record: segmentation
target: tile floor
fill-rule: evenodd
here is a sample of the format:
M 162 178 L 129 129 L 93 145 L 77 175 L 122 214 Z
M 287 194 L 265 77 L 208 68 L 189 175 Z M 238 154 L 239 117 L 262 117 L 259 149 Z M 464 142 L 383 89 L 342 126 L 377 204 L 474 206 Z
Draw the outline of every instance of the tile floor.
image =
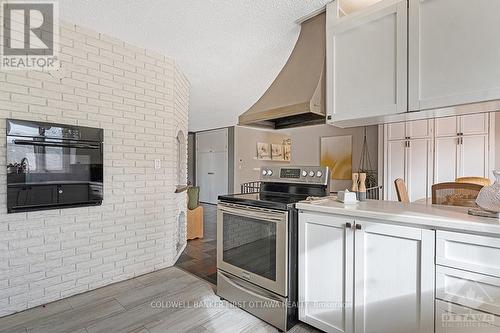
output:
M 204 212 L 204 239 L 197 239 L 188 241 L 187 247 L 174 265 L 214 284 L 216 284 L 216 223 L 217 205 L 203 204 Z
M 242 310 L 234 307 L 225 301 L 221 301 L 215 294 L 213 285 L 176 267 L 172 267 L 48 304 L 44 307 L 39 307 L 6 317 L 0 318 L 0 333 L 126 333 L 213 332 L 221 333 L 246 332 L 278 332 L 273 327 Z M 301 333 L 318 331 L 302 323 L 295 326 L 290 332 Z

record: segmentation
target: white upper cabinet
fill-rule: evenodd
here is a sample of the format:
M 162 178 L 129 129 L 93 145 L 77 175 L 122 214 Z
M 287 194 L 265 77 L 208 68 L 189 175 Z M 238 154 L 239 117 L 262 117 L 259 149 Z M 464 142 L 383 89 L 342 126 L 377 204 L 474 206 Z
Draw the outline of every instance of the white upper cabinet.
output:
M 327 108 L 330 122 L 407 112 L 407 0 L 383 0 L 374 5 L 351 14 L 341 17 L 338 0 L 327 5 Z
M 409 110 L 414 111 L 492 100 L 500 98 L 500 67 L 498 61 L 500 57 L 500 26 L 499 21 L 500 1 L 493 0 L 409 0 Z

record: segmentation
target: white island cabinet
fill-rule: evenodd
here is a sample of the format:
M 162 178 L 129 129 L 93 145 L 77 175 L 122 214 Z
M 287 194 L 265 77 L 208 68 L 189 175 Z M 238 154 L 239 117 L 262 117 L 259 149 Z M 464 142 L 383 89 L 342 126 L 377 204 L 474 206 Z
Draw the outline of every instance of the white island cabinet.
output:
M 426 333 L 434 331 L 434 231 L 417 228 L 389 225 L 349 216 L 306 212 L 301 212 L 299 216 L 299 319 L 327 332 L 343 332 Z

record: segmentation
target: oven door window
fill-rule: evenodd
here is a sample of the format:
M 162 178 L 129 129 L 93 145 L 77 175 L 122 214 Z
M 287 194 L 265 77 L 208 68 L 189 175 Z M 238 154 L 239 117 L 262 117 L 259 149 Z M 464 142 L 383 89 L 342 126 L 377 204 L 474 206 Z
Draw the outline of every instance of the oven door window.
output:
M 7 145 L 8 151 L 8 157 L 7 164 L 17 166 L 18 169 L 23 162 L 27 165 L 25 172 L 12 170 L 9 172 L 20 173 L 24 173 L 30 175 L 26 179 L 25 183 L 63 182 L 102 182 L 102 146 L 98 143 L 88 143 L 61 141 L 39 141 L 17 137 L 8 137 Z
M 223 216 L 223 261 L 229 264 L 276 282 L 276 251 L 277 247 L 276 230 L 276 223 L 266 221 L 261 219 L 257 219 L 225 213 Z

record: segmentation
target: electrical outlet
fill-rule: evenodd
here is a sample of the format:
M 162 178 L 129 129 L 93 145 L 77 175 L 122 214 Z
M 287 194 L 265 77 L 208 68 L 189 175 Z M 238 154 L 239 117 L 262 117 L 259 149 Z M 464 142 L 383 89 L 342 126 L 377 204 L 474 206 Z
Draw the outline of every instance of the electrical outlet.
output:
M 161 160 L 159 159 L 155 159 L 154 162 L 154 166 L 156 170 L 162 169 L 161 168 Z

